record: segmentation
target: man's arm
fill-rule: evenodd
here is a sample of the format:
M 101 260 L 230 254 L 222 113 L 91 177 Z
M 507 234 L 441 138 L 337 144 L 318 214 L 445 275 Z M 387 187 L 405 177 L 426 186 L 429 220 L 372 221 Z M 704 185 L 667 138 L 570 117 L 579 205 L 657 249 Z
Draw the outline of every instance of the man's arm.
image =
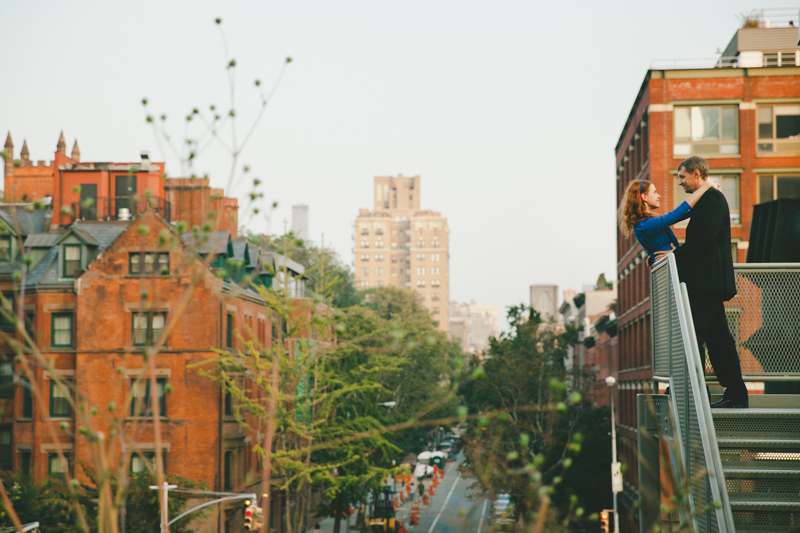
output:
M 720 193 L 710 192 L 706 201 L 700 207 L 693 210 L 692 219 L 692 230 L 691 235 L 687 235 L 686 242 L 674 251 L 676 262 L 679 267 L 686 263 L 689 257 L 696 257 L 702 254 L 703 250 L 711 246 L 722 227 L 725 215 L 724 196 Z

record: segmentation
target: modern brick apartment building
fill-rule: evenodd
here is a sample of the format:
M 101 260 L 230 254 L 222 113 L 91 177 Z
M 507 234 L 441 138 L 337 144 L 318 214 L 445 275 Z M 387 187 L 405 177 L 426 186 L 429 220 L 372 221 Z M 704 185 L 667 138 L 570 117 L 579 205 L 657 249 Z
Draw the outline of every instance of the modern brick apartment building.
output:
M 375 210 L 361 209 L 355 223 L 354 249 L 355 281 L 358 288 L 389 286 L 410 288 L 418 293 L 421 302 L 430 311 L 440 330 L 448 331 L 449 281 L 449 229 L 446 218 L 437 212 L 420 209 L 420 176 L 406 177 L 400 175 L 396 177 L 374 177 Z
M 103 411 L 112 401 L 124 415 L 126 431 L 134 431 L 135 454 L 128 466 L 132 472 L 140 470 L 154 458 L 152 415 L 125 404 L 127 395 L 146 397 L 134 381 L 143 373 L 145 347 L 175 318 L 164 348 L 157 354 L 156 367 L 165 471 L 206 483 L 210 490 L 240 492 L 260 483 L 261 461 L 252 448 L 264 436 L 247 431 L 234 419 L 233 399 L 191 365 L 215 356 L 214 349 L 239 348 L 238 333 L 266 345 L 272 341 L 273 322 L 256 290 L 240 285 L 247 275 L 267 287 L 273 280 L 267 269 L 286 263 L 295 274 L 303 274 L 303 267 L 236 237 L 236 199 L 225 198 L 202 180 L 163 180 L 163 163 L 84 163 L 57 151 L 53 163 L 31 166 L 23 153 L 19 167 L 6 163 L 6 191 L 26 200 L 49 199 L 43 208 L 29 211 L 26 203 L 7 203 L 0 206 L 0 290 L 16 307 L 22 306 L 28 330 L 44 358 L 52 361 L 52 371 L 37 365 L 35 373 L 45 404 L 36 403 L 11 346 L 0 344 L 0 469 L 28 472 L 36 480 L 62 471 L 55 444 L 46 427 L 46 419 L 58 426 L 57 440 L 68 456 L 70 473 L 82 479 L 81 462 L 91 462 L 92 451 L 76 429 L 77 420 L 67 397 L 76 394 Z M 239 501 L 212 510 L 197 531 L 218 531 L 241 528 L 242 515 Z M 191 225 L 201 225 L 212 212 L 221 213 L 220 229 L 211 232 L 208 242 L 193 247 L 194 234 L 177 235 L 174 214 Z M 33 261 L 23 283 L 25 298 L 12 277 L 21 270 L 26 253 Z M 196 273 L 199 280 L 184 311 L 179 306 Z M 51 379 L 53 371 L 70 384 L 70 390 L 63 390 Z M 14 324 L 0 319 L 0 329 L 13 336 Z M 103 417 L 98 415 L 95 430 L 109 432 Z M 209 254 L 216 256 L 208 269 L 203 263 Z M 273 513 L 273 525 L 280 526 L 281 513 Z M 93 196 L 92 206 L 85 202 L 87 187 Z M 14 154 L 9 134 L 6 153 Z M 296 286 L 296 297 L 303 297 L 303 286 Z M 219 268 L 228 268 L 226 277 L 219 278 Z M 164 245 L 165 234 L 175 243 Z
M 797 26 L 770 24 L 763 18 L 756 18 L 736 32 L 730 44 L 716 62 L 670 61 L 651 65 L 633 105 L 615 149 L 617 170 L 616 182 L 618 206 L 629 181 L 637 179 L 650 179 L 662 194 L 662 211 L 667 212 L 681 203 L 686 195 L 677 183 L 677 165 L 689 155 L 700 155 L 709 161 L 711 177 L 719 181 L 730 208 L 732 228 L 731 252 L 736 263 L 746 261 L 753 204 L 780 198 L 800 198 L 800 51 Z M 636 527 L 630 507 L 637 498 L 636 421 L 635 398 L 651 380 L 650 271 L 645 252 L 632 237 L 628 239 L 617 233 L 619 300 L 617 305 L 619 356 L 612 369 L 618 384 L 618 431 L 621 461 L 628 465 L 621 501 L 622 531 L 635 531 Z M 674 228 L 679 241 L 684 238 L 686 221 Z

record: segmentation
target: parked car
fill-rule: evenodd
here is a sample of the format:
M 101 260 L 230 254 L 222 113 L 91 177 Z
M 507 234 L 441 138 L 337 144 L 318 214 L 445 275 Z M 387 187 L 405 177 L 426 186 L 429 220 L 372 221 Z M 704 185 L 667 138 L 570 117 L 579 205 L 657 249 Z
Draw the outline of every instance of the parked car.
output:
M 509 493 L 500 493 L 493 503 L 492 510 L 492 517 L 493 523 L 500 525 L 501 529 L 505 525 L 510 525 L 515 523 L 514 516 L 514 507 Z

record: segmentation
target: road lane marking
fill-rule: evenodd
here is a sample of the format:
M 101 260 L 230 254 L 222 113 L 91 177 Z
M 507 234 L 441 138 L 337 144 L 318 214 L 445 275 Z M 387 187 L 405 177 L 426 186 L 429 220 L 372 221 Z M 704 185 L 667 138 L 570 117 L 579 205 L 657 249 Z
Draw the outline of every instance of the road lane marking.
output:
M 481 533 L 486 510 L 488 502 L 487 498 L 486 500 L 485 498 L 478 527 L 478 533 Z
M 460 478 L 460 473 L 459 473 L 451 488 L 441 509 L 437 515 L 430 528 L 428 533 L 432 533 L 433 530 L 441 516 L 448 502 L 451 497 L 455 487 L 458 482 Z

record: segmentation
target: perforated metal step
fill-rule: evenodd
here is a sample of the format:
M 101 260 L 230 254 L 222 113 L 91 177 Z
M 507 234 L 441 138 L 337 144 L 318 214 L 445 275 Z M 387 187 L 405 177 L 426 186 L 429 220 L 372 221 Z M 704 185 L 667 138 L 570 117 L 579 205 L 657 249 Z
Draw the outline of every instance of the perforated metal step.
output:
M 716 409 L 712 410 L 714 425 L 718 439 L 800 439 L 800 409 L 750 409 Z

